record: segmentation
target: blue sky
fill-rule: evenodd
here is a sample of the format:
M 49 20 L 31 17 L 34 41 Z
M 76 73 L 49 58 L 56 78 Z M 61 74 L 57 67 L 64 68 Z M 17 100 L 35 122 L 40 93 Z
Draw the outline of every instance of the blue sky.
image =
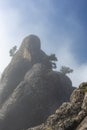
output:
M 73 85 L 76 86 L 82 82 L 83 81 L 87 81 L 86 75 L 87 73 L 87 54 L 86 50 L 87 46 L 87 35 L 86 37 L 87 31 L 87 0 L 21 0 L 4 0 L 2 1 L 0 0 L 0 47 L 0 60 L 1 62 L 0 67 L 0 71 L 1 73 L 10 61 L 11 59 L 9 56 L 9 51 L 12 46 L 16 45 L 19 47 L 23 38 L 28 35 L 33 33 L 39 36 L 41 40 L 42 44 L 42 49 L 48 54 L 55 53 L 58 58 L 58 64 L 57 62 L 58 69 L 56 70 L 59 70 L 62 65 L 69 66 L 74 69 L 74 73 L 69 75 L 73 82 Z

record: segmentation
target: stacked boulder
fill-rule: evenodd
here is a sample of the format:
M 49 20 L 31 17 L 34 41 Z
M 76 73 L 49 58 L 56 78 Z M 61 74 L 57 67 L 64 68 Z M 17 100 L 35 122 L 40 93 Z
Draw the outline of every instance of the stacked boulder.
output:
M 48 116 L 54 112 L 64 101 L 68 101 L 71 93 L 73 90 L 72 83 L 70 79 L 62 74 L 51 69 L 49 71 L 49 67 L 47 65 L 51 64 L 50 63 L 48 59 L 48 55 L 44 54 L 46 53 L 41 50 L 41 44 L 40 40 L 37 36 L 33 35 L 30 35 L 24 39 L 19 49 L 13 57 L 10 63 L 4 71 L 0 82 L 0 130 L 21 130 L 38 125 L 46 120 Z

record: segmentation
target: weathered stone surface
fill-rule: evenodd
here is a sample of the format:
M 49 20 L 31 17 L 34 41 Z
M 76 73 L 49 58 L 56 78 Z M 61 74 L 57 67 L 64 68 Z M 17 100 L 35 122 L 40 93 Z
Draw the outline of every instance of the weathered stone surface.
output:
M 86 91 L 87 87 L 87 83 L 82 83 L 72 94 L 70 98 L 70 102 L 63 103 L 59 108 L 53 115 L 49 116 L 49 117 L 45 123 L 41 125 L 34 128 L 30 128 L 27 130 L 87 130 L 87 93 L 84 91 L 83 90 L 84 87 Z
M 80 124 L 76 130 L 87 130 L 87 115 L 82 122 Z
M 26 129 L 33 126 L 38 125 L 46 120 L 48 116 L 54 112 L 64 101 L 68 101 L 71 93 L 73 91 L 72 84 L 72 83 L 68 77 L 58 72 L 52 70 L 52 67 L 50 70 L 49 67 L 50 63 L 48 59 L 48 57 L 41 49 L 41 45 L 40 40 L 37 36 L 33 35 L 30 35 L 24 39 L 21 46 L 12 59 L 11 62 L 5 70 L 2 76 L 0 83 L 0 130 L 21 130 Z
M 47 55 L 45 53 L 44 54 L 40 48 L 41 45 L 40 40 L 37 36 L 33 35 L 31 35 L 29 36 L 24 39 L 20 48 L 16 53 L 12 59 L 12 60 L 5 70 L 4 71 L 2 75 L 2 77 L 0 83 L 0 108 L 6 99 L 7 100 L 11 94 L 17 86 L 23 79 L 26 73 L 30 68 L 31 70 L 32 65 L 35 63 L 41 62 L 43 58 L 43 57 L 47 57 Z
M 66 88 L 64 91 L 64 86 L 62 86 L 60 80 L 59 81 L 59 76 L 58 74 L 53 72 L 48 73 L 42 72 L 45 71 L 45 67 L 39 63 L 37 64 L 35 64 L 31 70 L 27 72 L 24 78 L 24 81 L 20 82 L 20 83 L 14 91 L 8 100 L 5 102 L 0 111 L 0 118 L 3 122 L 1 127 L 5 130 L 7 128 L 10 130 L 14 130 L 22 128 L 25 128 L 37 125 L 38 124 L 45 121 L 49 114 L 50 115 L 64 100 L 68 100 L 70 91 L 68 93 Z M 61 95 L 65 95 L 63 96 L 61 98 Z M 67 89 L 67 83 L 65 86 L 66 86 Z M 21 121 L 21 125 L 20 127 L 20 123 Z

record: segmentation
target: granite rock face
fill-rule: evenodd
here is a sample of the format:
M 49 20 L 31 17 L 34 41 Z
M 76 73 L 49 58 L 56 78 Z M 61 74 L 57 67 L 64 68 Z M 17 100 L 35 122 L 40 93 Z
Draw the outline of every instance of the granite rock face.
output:
M 70 98 L 70 102 L 66 102 L 61 105 L 56 111 L 53 115 L 49 116 L 46 122 L 39 126 L 32 128 L 26 129 L 29 130 L 87 130 L 87 83 L 83 83 L 75 90 L 74 90 Z
M 51 64 L 50 63 L 48 59 L 48 55 L 45 54 L 41 49 L 41 44 L 40 40 L 37 36 L 33 35 L 30 35 L 24 39 L 19 49 L 13 57 L 10 63 L 4 71 L 0 82 L 0 130 L 23 130 L 40 124 L 46 120 L 48 116 L 54 112 L 64 101 L 68 101 L 71 93 L 73 90 L 72 83 L 68 77 L 58 72 L 54 71 L 51 69 L 49 70 L 47 65 Z

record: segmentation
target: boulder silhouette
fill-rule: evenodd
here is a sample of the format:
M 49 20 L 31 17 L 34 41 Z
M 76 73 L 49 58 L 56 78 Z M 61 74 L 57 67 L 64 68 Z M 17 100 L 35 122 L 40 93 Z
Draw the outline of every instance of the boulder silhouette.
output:
M 36 63 L 40 62 L 43 58 L 44 57 L 47 55 L 41 51 L 40 48 L 41 45 L 40 40 L 37 36 L 33 35 L 31 35 L 29 36 L 24 39 L 20 48 L 14 56 L 12 60 L 5 70 L 4 71 L 2 75 L 2 77 L 0 83 L 0 107 L 2 106 L 1 104 L 3 104 L 7 98 L 9 98 L 10 95 L 21 81 L 23 80 L 24 76 L 29 69 L 31 68 L 34 63 Z
M 50 61 L 46 59 L 48 59 L 48 55 L 44 53 L 41 49 L 41 44 L 40 40 L 37 36 L 33 35 L 28 35 L 23 41 L 19 49 L 13 57 L 10 63 L 4 71 L 0 82 L 0 130 L 19 130 L 26 129 L 33 126 L 38 125 L 46 120 L 48 116 L 54 112 L 64 101 L 68 101 L 71 93 L 73 90 L 72 83 L 70 79 L 62 74 L 58 72 L 52 70 L 52 67 L 50 70 L 49 67 Z

